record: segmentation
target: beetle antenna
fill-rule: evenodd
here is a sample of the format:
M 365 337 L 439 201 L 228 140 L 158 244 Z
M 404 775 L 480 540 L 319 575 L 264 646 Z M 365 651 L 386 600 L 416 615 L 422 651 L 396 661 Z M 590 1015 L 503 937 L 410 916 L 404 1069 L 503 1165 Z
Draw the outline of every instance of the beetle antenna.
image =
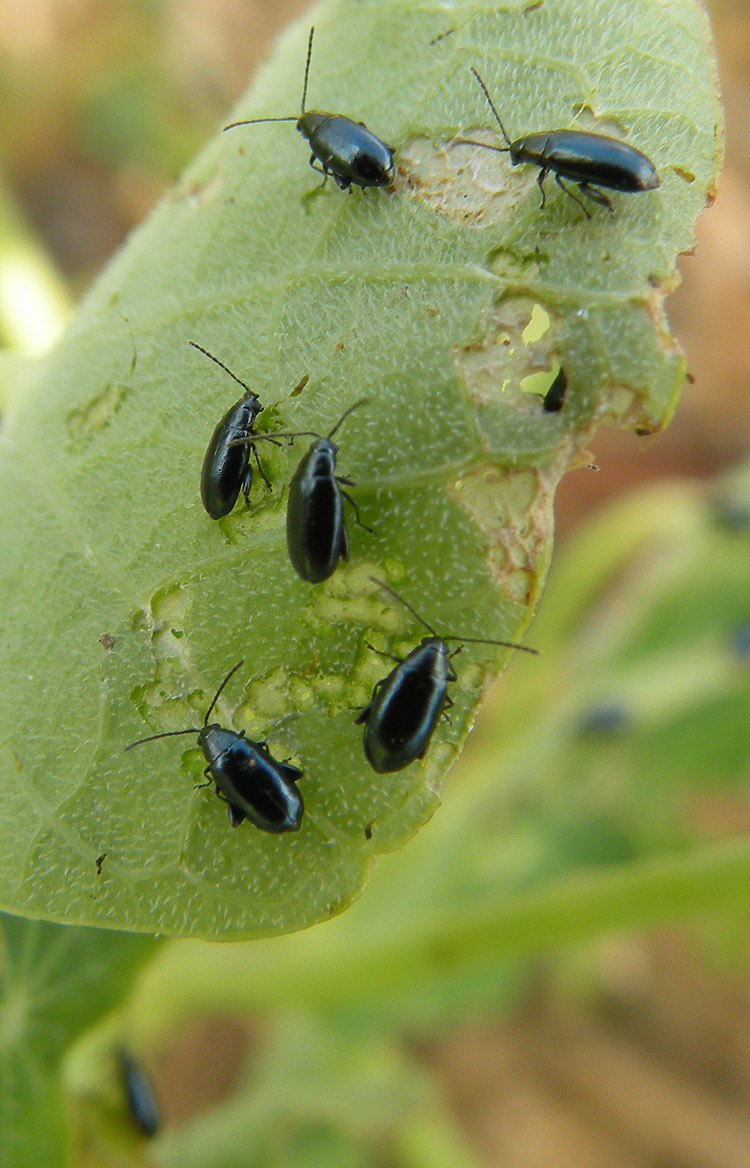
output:
M 235 374 L 220 360 L 199 344 L 190 340 L 189 344 L 207 357 L 226 372 L 238 384 L 245 389 L 248 394 L 257 399 L 258 395 L 254 393 L 247 384 L 243 381 Z
M 258 118 L 238 121 L 228 124 L 223 127 L 223 131 L 240 126 L 270 122 L 279 122 L 298 121 L 296 114 L 295 116 L 273 117 Z
M 535 655 L 539 655 L 539 650 L 522 645 L 518 643 L 502 640 L 468 637 L 448 636 L 441 638 L 446 641 L 460 641 L 462 644 L 467 643 L 479 643 L 507 647 L 528 652 Z
M 277 431 L 266 434 L 253 434 L 252 439 L 246 438 L 234 440 L 227 443 L 228 446 L 247 445 L 258 439 L 264 439 L 273 440 L 277 438 L 312 436 L 319 439 L 323 437 L 316 431 L 299 431 L 291 432 Z M 371 399 L 362 399 L 348 408 L 340 418 L 327 436 L 330 439 L 346 418 L 355 410 L 361 406 L 368 403 Z
M 204 718 L 204 729 L 208 724 L 208 719 L 219 697 L 231 678 L 244 663 L 244 659 L 240 659 L 232 668 L 225 677 L 217 690 Z
M 306 96 L 307 92 L 309 71 L 310 68 L 313 40 L 315 29 L 313 25 L 310 30 L 308 43 L 306 63 L 304 77 L 300 118 L 305 114 Z
M 253 434 L 252 439 L 241 439 L 228 442 L 228 446 L 247 444 L 251 441 L 255 441 L 256 438 L 273 440 L 277 438 L 307 436 L 312 436 L 318 438 L 322 437 L 318 432 L 312 431 L 299 431 L 291 432 L 278 431 L 267 434 Z M 371 399 L 365 398 L 359 400 L 347 409 L 341 416 L 333 428 L 327 436 L 330 439 L 350 414 L 363 405 L 367 404 Z
M 406 609 L 412 613 L 420 623 L 424 625 L 433 636 L 438 637 L 437 633 L 419 613 L 401 596 L 392 588 L 381 580 L 371 576 L 370 579 L 400 602 Z
M 163 732 L 152 735 L 138 740 L 129 744 L 125 749 L 127 751 L 138 745 L 166 737 L 190 734 L 200 734 L 201 730 L 197 728 L 188 728 L 183 730 Z M 208 725 L 208 719 L 221 693 L 231 678 L 244 663 L 244 659 L 241 659 L 227 674 L 220 685 L 205 715 L 203 729 Z
M 473 139 L 458 138 L 453 140 L 457 144 L 471 145 L 497 152 L 508 152 L 509 147 L 499 147 L 495 145 Z
M 500 127 L 503 137 L 507 144 L 508 150 L 511 145 L 511 141 L 507 133 L 487 87 L 485 83 L 475 68 L 471 66 L 471 71 L 482 89 L 488 103 Z
M 357 409 L 362 406 L 369 403 L 370 399 L 368 398 L 363 398 L 356 402 L 345 411 L 339 419 L 337 423 L 329 433 L 327 437 L 332 438 L 335 433 L 347 417 Z
M 274 431 L 267 433 L 260 433 L 253 431 L 251 436 L 230 440 L 226 443 L 227 447 L 232 448 L 242 446 L 253 446 L 257 440 L 267 440 L 275 443 L 278 438 L 293 438 L 303 436 L 309 436 L 320 438 L 321 436 L 318 432 L 308 431 L 295 431 L 291 432 L 279 431 Z
M 201 730 L 194 728 L 191 728 L 182 730 L 158 733 L 141 739 L 131 743 L 124 748 L 127 751 L 140 744 L 165 737 L 189 734 L 199 734 Z
M 310 30 L 304 76 L 301 106 L 301 111 L 299 116 L 270 117 L 236 121 L 223 127 L 223 131 L 240 126 L 254 124 L 274 122 L 285 122 L 292 121 L 297 122 L 305 113 L 306 96 L 307 92 L 309 72 L 311 60 L 313 40 L 315 30 L 313 25 Z

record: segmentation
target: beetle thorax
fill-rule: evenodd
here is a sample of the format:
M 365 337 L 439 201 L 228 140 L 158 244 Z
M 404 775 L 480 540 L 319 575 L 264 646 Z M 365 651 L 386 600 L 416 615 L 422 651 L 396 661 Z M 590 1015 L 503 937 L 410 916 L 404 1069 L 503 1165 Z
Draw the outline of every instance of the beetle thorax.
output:
M 213 764 L 243 736 L 237 732 L 226 728 L 216 722 L 202 728 L 198 736 L 198 743 L 208 764 Z
M 302 114 L 296 123 L 296 127 L 301 134 L 309 141 L 322 124 L 330 118 L 331 114 L 309 111 Z
M 245 424 L 247 428 L 251 427 L 255 419 L 263 408 L 257 395 L 253 394 L 248 394 L 240 401 L 243 408 L 243 420 L 246 419 Z
M 437 680 L 447 680 L 452 672 L 449 663 L 449 651 L 446 643 L 442 638 L 435 636 L 424 637 L 416 649 L 409 656 L 419 654 L 423 661 L 429 661 L 433 678 Z
M 531 161 L 526 155 L 525 138 L 519 138 L 509 146 L 509 154 L 512 165 L 517 165 L 521 163 Z
M 338 448 L 330 438 L 325 437 L 317 440 L 311 447 L 308 456 L 310 460 L 310 471 L 314 476 L 327 477 L 332 477 L 336 467 L 336 460 Z

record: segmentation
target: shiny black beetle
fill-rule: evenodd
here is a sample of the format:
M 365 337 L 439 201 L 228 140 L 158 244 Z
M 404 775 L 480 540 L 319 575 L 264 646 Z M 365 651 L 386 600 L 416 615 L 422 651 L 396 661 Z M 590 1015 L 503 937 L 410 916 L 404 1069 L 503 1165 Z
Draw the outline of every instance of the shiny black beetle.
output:
M 261 830 L 276 834 L 299 830 L 304 808 L 302 798 L 296 786 L 303 773 L 299 768 L 273 758 L 265 742 L 249 740 L 240 732 L 224 728 L 218 723 L 208 724 L 208 719 L 223 689 L 242 664 L 242 659 L 226 675 L 207 710 L 202 727 L 158 733 L 129 744 L 126 750 L 143 743 L 170 736 L 198 734 L 198 744 L 208 764 L 204 770 L 208 785 L 213 782 L 217 796 L 227 803 L 230 822 L 234 828 L 246 818 Z
M 594 202 L 607 207 L 610 213 L 615 213 L 611 201 L 598 187 L 629 193 L 642 192 L 658 188 L 660 181 L 654 165 L 646 155 L 626 142 L 610 136 L 579 130 L 560 129 L 527 134 L 511 142 L 485 83 L 475 68 L 471 67 L 471 71 L 482 89 L 507 145 L 500 147 L 470 139 L 457 139 L 460 143 L 473 145 L 499 152 L 509 152 L 512 165 L 530 163 L 539 166 L 540 172 L 537 180 L 541 193 L 541 208 L 545 207 L 544 179 L 552 171 L 560 188 L 581 207 L 588 219 L 592 214 L 585 205 L 562 181 L 564 177 L 576 183 L 580 192 Z
M 290 482 L 286 527 L 288 551 L 293 566 L 301 578 L 311 583 L 321 582 L 332 574 L 340 558 L 347 559 L 349 546 L 343 504 L 344 498 L 353 506 L 358 524 L 371 532 L 360 520 L 356 503 L 341 487 L 354 485 L 350 479 L 335 474 L 338 447 L 332 440 L 334 434 L 349 415 L 369 399 L 362 399 L 347 409 L 327 436 L 314 435 L 316 439 L 301 460 Z
M 364 724 L 364 750 L 370 764 L 377 773 L 388 773 L 400 770 L 425 754 L 438 720 L 446 707 L 453 705 L 447 691 L 448 683 L 457 680 L 450 660 L 462 647 L 450 654 L 446 641 L 458 640 L 464 643 L 479 643 L 503 646 L 534 653 L 539 651 L 512 642 L 468 637 L 440 637 L 416 610 L 397 593 L 382 581 L 371 578 L 379 586 L 403 604 L 430 633 L 404 658 L 392 658 L 398 662 L 389 675 L 376 684 L 370 701 L 355 720 L 357 724 Z
M 270 490 L 270 484 L 262 468 L 255 443 L 264 439 L 278 446 L 279 439 L 294 436 L 287 434 L 259 434 L 254 428 L 255 419 L 263 409 L 257 396 L 225 364 L 196 342 L 190 341 L 191 346 L 209 358 L 233 378 L 247 392 L 226 413 L 215 427 L 204 457 L 201 474 L 200 488 L 203 505 L 211 518 L 218 519 L 232 512 L 241 489 L 247 503 L 253 475 L 249 461 L 252 450 L 259 473 Z M 307 383 L 308 377 L 304 375 L 294 392 L 299 392 Z
M 305 106 L 314 32 L 314 27 L 310 30 L 304 78 L 300 115 L 258 118 L 234 122 L 224 127 L 224 130 L 246 125 L 273 122 L 295 121 L 299 131 L 309 143 L 311 149 L 310 166 L 324 175 L 324 183 L 330 173 L 340 189 L 345 190 L 354 185 L 363 188 L 389 186 L 394 179 L 393 149 L 374 134 L 362 122 L 356 122 L 344 115 L 321 112 L 306 111 Z
M 190 341 L 190 345 L 214 362 L 245 390 L 245 394 L 226 412 L 214 429 L 203 460 L 200 483 L 201 498 L 205 509 L 211 518 L 218 519 L 232 512 L 241 489 L 247 503 L 253 475 L 249 462 L 251 448 L 255 458 L 259 473 L 269 487 L 268 481 L 262 469 L 255 444 L 256 440 L 267 440 L 275 442 L 274 436 L 257 434 L 254 429 L 254 421 L 263 408 L 257 395 L 220 360 L 196 342 Z

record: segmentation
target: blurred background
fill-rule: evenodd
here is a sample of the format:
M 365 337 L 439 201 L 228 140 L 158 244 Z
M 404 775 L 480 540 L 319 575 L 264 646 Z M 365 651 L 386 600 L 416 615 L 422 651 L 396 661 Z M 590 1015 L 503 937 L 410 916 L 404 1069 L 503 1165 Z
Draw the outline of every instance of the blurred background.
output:
M 437 1086 L 452 1121 L 452 1163 L 546 1168 L 746 1168 L 750 1161 L 750 954 L 742 922 L 703 923 L 642 934 L 619 934 L 528 962 L 508 1001 L 434 1027 L 405 1027 L 398 1041 Z M 208 136 L 221 125 L 279 29 L 308 6 L 299 0 L 0 0 L 0 333 L 5 346 L 29 353 L 51 341 L 67 310 Z M 591 446 L 600 473 L 573 472 L 564 477 L 556 501 L 557 562 L 609 500 L 654 483 L 677 484 L 688 499 L 722 497 L 721 476 L 746 460 L 750 439 L 750 11 L 747 0 L 712 0 L 710 6 L 727 115 L 727 157 L 715 204 L 698 222 L 696 254 L 680 258 L 681 285 L 667 304 L 672 328 L 687 354 L 691 375 L 675 418 L 664 434 L 647 440 L 606 428 Z M 179 1125 L 229 1096 L 264 1042 L 264 1020 L 219 1012 L 185 1024 L 150 1059 L 167 1125 Z M 689 804 L 696 839 L 735 838 L 750 828 L 750 780 L 746 740 L 736 748 L 730 784 L 710 781 Z M 50 298 L 47 328 L 30 336 L 13 312 L 20 288 L 11 260 L 18 243 L 37 263 L 37 295 Z M 339 1148 L 316 1160 L 315 1140 L 300 1152 L 301 1163 L 354 1164 Z M 486 717 L 471 748 L 479 756 L 492 735 Z M 429 1153 L 411 1156 L 403 1138 L 399 1162 L 429 1165 Z M 600 707 L 597 731 L 612 729 L 619 715 Z M 381 1150 L 388 1147 L 387 1108 L 377 1134 Z M 547 598 L 554 608 L 557 583 L 554 569 Z M 748 630 L 738 652 L 750 655 Z M 493 708 L 500 708 L 508 691 L 500 690 Z

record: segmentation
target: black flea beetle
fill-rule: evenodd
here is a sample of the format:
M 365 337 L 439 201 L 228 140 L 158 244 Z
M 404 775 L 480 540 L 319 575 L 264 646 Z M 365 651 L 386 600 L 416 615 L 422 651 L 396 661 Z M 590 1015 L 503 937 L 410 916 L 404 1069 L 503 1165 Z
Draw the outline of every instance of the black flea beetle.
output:
M 193 341 L 189 344 L 210 359 L 233 378 L 245 391 L 245 395 L 228 410 L 214 429 L 203 460 L 200 484 L 201 498 L 205 509 L 211 518 L 218 519 L 230 513 L 234 507 L 241 489 L 247 503 L 253 472 L 249 462 L 251 449 L 260 475 L 270 490 L 270 485 L 260 463 L 255 443 L 261 439 L 277 444 L 277 435 L 259 434 L 254 430 L 254 421 L 263 408 L 256 394 L 222 362 L 207 350 Z
M 300 115 L 261 118 L 239 121 L 225 126 L 224 130 L 246 125 L 273 122 L 295 121 L 298 130 L 309 143 L 311 149 L 310 166 L 324 175 L 324 184 L 330 174 L 340 189 L 347 190 L 353 185 L 363 188 L 389 186 L 394 178 L 393 149 L 374 134 L 362 122 L 356 122 L 346 116 L 321 112 L 306 111 L 305 106 L 314 32 L 314 27 L 310 30 L 304 78 Z
M 602 187 L 631 194 L 659 188 L 660 181 L 654 165 L 646 155 L 626 142 L 609 136 L 586 131 L 562 129 L 527 134 L 511 142 L 485 83 L 475 68 L 471 67 L 471 71 L 482 89 L 507 144 L 504 148 L 470 139 L 457 139 L 460 143 L 473 145 L 499 152 L 509 152 L 512 165 L 530 163 L 541 167 L 537 182 L 541 192 L 541 208 L 546 207 L 544 180 L 550 172 L 554 173 L 556 182 L 583 210 L 587 218 L 591 218 L 591 213 L 582 201 L 561 181 L 565 178 L 577 183 L 580 193 L 614 213 L 610 199 L 598 188 Z
M 327 436 L 313 435 L 317 439 L 302 458 L 291 480 L 287 512 L 287 543 L 291 563 L 301 578 L 311 583 L 317 583 L 326 579 L 333 573 L 340 558 L 348 559 L 348 536 L 344 514 L 343 499 L 347 500 L 354 508 L 356 520 L 366 530 L 372 532 L 360 520 L 356 503 L 339 485 L 354 485 L 350 479 L 335 474 L 338 447 L 332 440 L 333 435 L 347 417 L 370 399 L 362 399 L 347 409 Z
M 304 809 L 302 798 L 295 784 L 304 775 L 300 769 L 286 762 L 280 762 L 272 757 L 265 742 L 256 742 L 245 738 L 244 731 L 237 732 L 223 727 L 217 723 L 208 724 L 208 719 L 223 689 L 242 664 L 242 659 L 226 675 L 206 712 L 202 728 L 192 728 L 155 734 L 129 744 L 126 750 L 143 743 L 170 736 L 198 734 L 198 744 L 208 764 L 204 770 L 208 786 L 213 781 L 217 796 L 227 803 L 230 822 L 234 828 L 246 818 L 261 830 L 276 834 L 299 830 Z
M 543 411 L 549 413 L 559 412 L 563 407 L 567 390 L 567 376 L 561 367 L 552 382 L 543 398 L 542 407 Z
M 158 1132 L 160 1125 L 159 1110 L 153 1087 L 146 1073 L 135 1059 L 125 1049 L 120 1049 L 117 1053 L 120 1075 L 131 1119 L 138 1129 L 147 1137 L 152 1137 Z
M 453 704 L 447 693 L 447 684 L 457 679 L 450 659 L 461 650 L 461 645 L 450 654 L 446 641 L 457 640 L 463 643 L 478 643 L 503 646 L 534 653 L 539 651 L 512 642 L 468 637 L 440 637 L 416 610 L 389 586 L 373 577 L 373 582 L 397 599 L 431 633 L 404 658 L 392 658 L 398 662 L 389 675 L 376 684 L 370 701 L 355 720 L 357 724 L 364 724 L 364 750 L 370 764 L 377 773 L 388 773 L 400 770 L 425 754 L 435 727 L 444 709 Z

